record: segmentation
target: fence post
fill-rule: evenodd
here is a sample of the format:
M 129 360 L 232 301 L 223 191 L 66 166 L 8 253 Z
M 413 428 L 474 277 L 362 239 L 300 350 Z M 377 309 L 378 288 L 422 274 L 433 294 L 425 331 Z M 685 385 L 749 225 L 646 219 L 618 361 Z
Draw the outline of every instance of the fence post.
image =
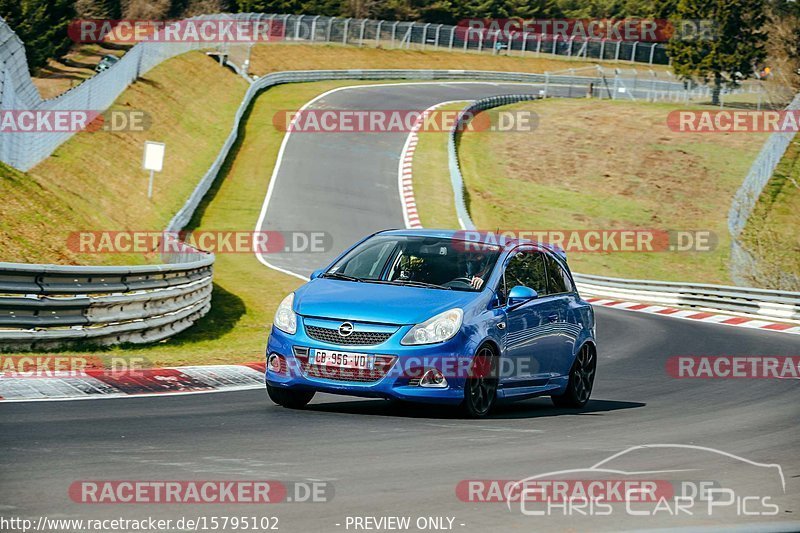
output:
M 523 40 L 521 49 L 521 53 L 520 55 L 524 57 L 526 50 L 527 41 L 527 37 L 528 33 L 527 32 L 523 32 Z
M 654 53 L 656 46 L 659 43 L 653 43 L 653 45 L 651 47 L 649 58 L 649 64 L 652 65 L 653 65 L 654 57 Z
M 326 34 L 326 41 L 324 42 L 331 42 L 331 35 L 332 29 L 334 22 L 336 19 L 336 17 L 333 17 L 329 19 Z
M 381 27 L 384 21 L 382 20 L 378 22 L 378 25 L 376 31 L 376 37 L 375 41 L 377 46 L 381 45 L 380 44 L 380 39 Z
M 435 48 L 439 48 L 440 47 L 439 43 L 440 31 L 443 25 L 444 24 L 439 24 L 436 29 L 435 37 Z
M 392 26 L 391 35 L 391 45 L 393 49 L 397 46 L 395 44 L 396 40 L 396 28 L 399 22 L 397 21 L 396 20 Z
M 295 22 L 295 31 L 294 40 L 299 40 L 300 31 L 300 27 L 303 17 L 301 14 Z
M 544 97 L 547 97 L 549 86 L 549 72 L 545 72 L 545 80 Z
M 630 61 L 633 62 L 635 62 L 635 56 L 636 50 L 638 43 L 638 41 L 634 41 L 633 44 L 632 48 Z
M 363 46 L 364 33 L 365 29 L 365 25 L 367 21 L 367 19 L 362 19 L 362 23 L 359 32 L 359 47 Z
M 310 42 L 314 43 L 315 39 L 317 21 L 320 17 L 319 14 L 312 19 L 312 23 L 310 37 Z
M 426 47 L 427 39 L 427 34 L 428 28 L 431 24 L 432 23 L 427 23 L 423 26 L 422 43 L 421 42 L 423 51 Z
M 604 56 L 605 46 L 607 38 L 603 38 L 602 37 L 601 42 L 599 57 L 598 59 L 604 59 Z
M 615 55 L 615 61 L 618 61 L 619 59 L 621 43 L 621 41 L 617 41 L 617 45 Z
M 451 32 L 449 42 L 449 50 L 451 50 L 452 51 L 454 39 L 455 30 L 455 26 L 451 26 Z
M 343 34 L 342 44 L 347 44 L 347 41 L 349 29 L 350 18 L 346 18 L 345 21 L 344 27 Z

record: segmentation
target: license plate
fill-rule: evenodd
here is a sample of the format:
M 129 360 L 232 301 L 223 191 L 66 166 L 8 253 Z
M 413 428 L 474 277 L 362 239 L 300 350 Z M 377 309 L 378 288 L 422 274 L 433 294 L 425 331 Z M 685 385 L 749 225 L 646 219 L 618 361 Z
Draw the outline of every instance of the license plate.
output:
M 369 370 L 374 369 L 374 355 L 359 353 L 342 352 L 316 349 L 311 351 L 309 358 L 309 363 L 313 365 L 332 367 Z

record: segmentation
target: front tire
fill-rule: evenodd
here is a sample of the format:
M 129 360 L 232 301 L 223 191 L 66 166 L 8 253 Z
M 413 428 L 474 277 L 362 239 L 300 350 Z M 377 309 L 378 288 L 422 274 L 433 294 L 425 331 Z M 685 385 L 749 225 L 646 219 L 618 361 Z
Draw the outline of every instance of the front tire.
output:
M 568 383 L 564 394 L 560 395 L 552 395 L 551 400 L 556 407 L 569 408 L 582 408 L 587 404 L 591 395 L 596 370 L 597 356 L 591 345 L 585 344 L 581 349 L 576 358 L 570 371 Z
M 315 395 L 315 391 L 311 391 L 284 389 L 273 387 L 267 384 L 267 392 L 270 399 L 276 404 L 286 408 L 295 409 L 300 409 L 307 405 Z
M 469 375 L 464 386 L 464 400 L 461 406 L 463 414 L 470 418 L 481 418 L 487 416 L 493 408 L 497 400 L 498 376 L 497 370 L 498 358 L 493 349 L 488 345 L 484 345 L 478 351 L 471 364 Z

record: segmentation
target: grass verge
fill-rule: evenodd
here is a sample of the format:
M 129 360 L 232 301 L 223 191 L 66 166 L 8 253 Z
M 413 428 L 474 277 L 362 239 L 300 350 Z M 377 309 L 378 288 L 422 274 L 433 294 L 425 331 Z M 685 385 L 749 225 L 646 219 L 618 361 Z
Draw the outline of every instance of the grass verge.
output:
M 133 84 L 118 99 L 111 108 L 118 110 L 143 110 L 149 118 L 149 127 L 144 131 L 110 131 L 81 132 L 57 149 L 53 155 L 25 174 L 0 166 L 0 243 L 4 261 L 73 264 L 125 264 L 145 262 L 149 260 L 140 254 L 80 254 L 66 246 L 71 232 L 86 230 L 103 230 L 160 231 L 179 209 L 213 161 L 230 130 L 233 116 L 247 88 L 247 81 L 224 69 L 200 52 L 192 52 L 163 63 Z M 147 174 L 141 167 L 144 140 L 166 142 L 164 170 L 156 174 L 153 200 L 147 198 Z M 186 80 L 214 80 L 208 83 L 191 83 Z
M 800 196 L 800 136 L 795 136 L 771 178 L 763 190 L 742 234 L 742 239 L 746 246 L 758 257 L 763 268 L 763 277 L 750 281 L 759 286 L 778 286 L 786 290 L 800 291 L 797 281 L 800 277 Z M 792 275 L 787 277 L 785 273 Z
M 468 206 L 476 226 L 482 229 L 545 230 L 618 229 L 689 230 L 711 231 L 719 239 L 713 252 L 664 252 L 570 253 L 570 264 L 578 272 L 620 277 L 729 283 L 728 263 L 729 247 L 726 219 L 731 200 L 765 139 L 763 134 L 692 134 L 671 132 L 665 124 L 668 112 L 686 106 L 609 101 L 553 99 L 505 106 L 505 110 L 527 110 L 537 114 L 539 121 L 536 131 L 509 133 L 465 131 L 459 138 L 459 156 L 466 187 Z M 452 212 L 452 202 L 419 204 L 423 220 L 446 221 L 446 211 Z M 433 187 L 419 182 L 432 175 L 449 186 L 449 174 L 419 173 L 415 164 L 415 187 Z M 424 152 L 433 149 L 423 139 L 416 150 Z M 437 147 L 446 157 L 446 135 Z

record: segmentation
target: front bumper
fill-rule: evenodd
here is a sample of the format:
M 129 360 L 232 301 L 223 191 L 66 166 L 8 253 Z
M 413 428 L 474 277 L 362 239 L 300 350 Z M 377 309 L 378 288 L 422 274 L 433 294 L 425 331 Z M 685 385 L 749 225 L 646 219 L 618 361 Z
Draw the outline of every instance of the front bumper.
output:
M 293 336 L 273 327 L 269 337 L 266 355 L 277 354 L 286 359 L 287 365 L 281 372 L 275 372 L 267 365 L 265 380 L 271 387 L 310 390 L 330 393 L 365 397 L 395 399 L 428 403 L 457 404 L 463 401 L 464 371 L 476 349 L 461 331 L 449 341 L 432 345 L 410 346 L 401 345 L 400 340 L 412 326 L 403 326 L 386 341 L 372 346 L 337 345 L 313 339 L 306 335 L 302 321 L 298 319 L 298 330 Z M 305 348 L 370 354 L 378 356 L 393 356 L 394 360 L 384 375 L 372 381 L 358 381 L 336 378 L 321 377 L 310 371 L 302 354 Z M 424 369 L 435 368 L 444 374 L 447 380 L 447 386 L 442 388 L 423 387 L 415 384 L 415 379 Z

